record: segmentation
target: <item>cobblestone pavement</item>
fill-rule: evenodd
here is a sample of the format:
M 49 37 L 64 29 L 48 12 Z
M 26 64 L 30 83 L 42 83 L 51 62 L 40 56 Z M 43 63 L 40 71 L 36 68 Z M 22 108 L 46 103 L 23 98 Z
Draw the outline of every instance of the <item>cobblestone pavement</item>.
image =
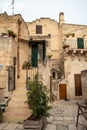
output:
M 45 130 L 82 130 L 86 130 L 86 129 L 80 126 L 79 125 L 78 129 L 76 127 L 76 120 L 78 107 L 77 109 L 76 101 L 74 100 L 70 101 L 66 101 L 62 100 L 61 101 L 57 101 L 51 104 L 52 105 L 52 109 L 50 111 L 50 116 L 47 120 L 47 125 L 45 129 Z M 23 128 L 23 124 L 21 123 L 1 123 L 0 126 L 0 130 L 24 130 Z M 86 123 L 82 118 L 80 120 L 87 125 L 87 121 Z

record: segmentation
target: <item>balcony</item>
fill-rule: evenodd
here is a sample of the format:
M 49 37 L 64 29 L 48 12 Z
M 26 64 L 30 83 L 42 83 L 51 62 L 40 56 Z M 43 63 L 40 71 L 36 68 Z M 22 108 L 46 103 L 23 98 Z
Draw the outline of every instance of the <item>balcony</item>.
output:
M 72 38 L 74 39 L 68 38 L 64 41 L 64 43 L 63 50 L 64 48 L 66 52 L 69 53 L 71 52 L 76 53 L 83 53 L 87 52 L 87 40 L 83 40 L 83 41 L 82 45 L 83 44 L 82 46 L 80 42 L 80 44 L 81 46 L 78 45 L 77 38 Z
M 81 39 L 83 38 L 79 39 L 82 41 L 78 42 L 77 38 L 74 38 L 70 39 L 72 38 L 67 38 L 64 42 L 64 46 L 63 47 L 64 51 L 67 55 L 65 56 L 71 56 L 72 60 L 76 57 L 74 56 L 78 57 L 78 61 L 79 59 L 80 61 L 82 56 L 86 62 L 87 60 L 87 40 Z M 66 59 L 66 58 L 65 57 L 65 59 Z

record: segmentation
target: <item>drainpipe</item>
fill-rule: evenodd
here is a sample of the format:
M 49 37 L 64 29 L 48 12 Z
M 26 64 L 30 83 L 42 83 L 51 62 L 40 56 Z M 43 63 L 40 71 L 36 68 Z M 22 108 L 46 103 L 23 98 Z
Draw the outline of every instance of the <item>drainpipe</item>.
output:
M 50 75 L 50 102 L 52 102 L 52 75 Z
M 17 63 L 18 61 L 17 66 L 17 78 L 20 78 L 20 42 L 21 30 L 21 26 L 22 20 L 21 22 L 19 18 L 18 23 L 18 40 L 17 53 Z

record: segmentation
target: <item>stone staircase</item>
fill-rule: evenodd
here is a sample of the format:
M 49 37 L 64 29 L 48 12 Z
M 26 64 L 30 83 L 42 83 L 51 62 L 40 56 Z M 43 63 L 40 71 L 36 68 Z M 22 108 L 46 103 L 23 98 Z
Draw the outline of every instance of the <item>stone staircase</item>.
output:
M 26 70 L 21 70 L 20 73 L 20 78 L 17 79 L 16 88 L 21 87 L 25 87 L 26 85 Z
M 7 107 L 6 108 L 4 114 L 3 112 L 3 116 L 4 122 L 21 122 L 27 118 L 31 114 L 31 110 L 29 110 L 28 105 L 29 104 L 25 103 L 27 99 L 27 97 L 26 92 L 27 94 L 24 77 L 25 76 L 24 73 L 20 79 L 18 79 L 18 80 L 16 88 L 14 91 L 10 92 L 11 100 L 9 102 Z
M 31 114 L 31 110 L 29 110 L 28 105 L 29 104 L 25 103 L 27 100 L 27 96 L 26 92 L 27 94 L 26 86 L 26 70 L 21 70 L 20 73 L 20 77 L 21 78 L 17 79 L 16 87 L 14 91 L 12 91 L 8 92 L 8 94 L 11 98 L 11 99 L 8 104 L 9 105 L 5 108 L 5 112 L 3 114 L 3 118 L 4 122 L 21 122 L 27 118 Z M 37 69 L 36 68 L 32 68 L 32 69 L 28 71 L 28 75 L 27 76 L 31 76 L 31 78 L 33 78 L 37 72 Z

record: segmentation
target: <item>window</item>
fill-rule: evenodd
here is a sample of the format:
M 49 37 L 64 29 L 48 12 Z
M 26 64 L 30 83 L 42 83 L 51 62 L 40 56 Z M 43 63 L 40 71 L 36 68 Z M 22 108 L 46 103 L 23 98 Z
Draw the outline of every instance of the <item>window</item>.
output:
M 77 38 L 77 43 L 78 49 L 84 49 L 84 42 L 83 38 Z
M 42 26 L 40 25 L 36 25 L 36 34 L 42 34 Z
M 4 69 L 3 68 L 3 64 L 0 64 L 0 70 Z
M 53 79 L 56 79 L 56 72 L 53 72 L 52 75 Z

